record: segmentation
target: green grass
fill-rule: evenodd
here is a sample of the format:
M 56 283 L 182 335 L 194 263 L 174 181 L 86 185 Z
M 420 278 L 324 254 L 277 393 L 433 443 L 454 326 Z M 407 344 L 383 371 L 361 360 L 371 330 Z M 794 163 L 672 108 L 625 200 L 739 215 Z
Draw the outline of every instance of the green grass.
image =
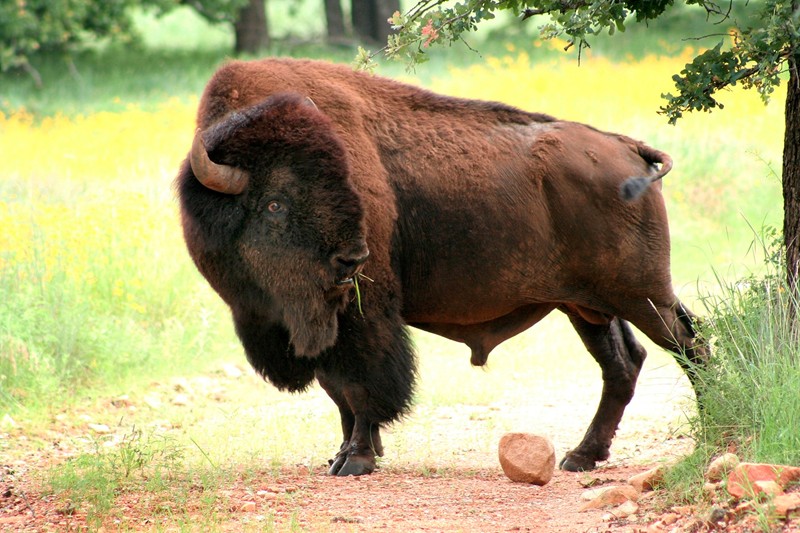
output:
M 685 503 L 694 503 L 707 499 L 702 490 L 705 470 L 711 458 L 733 449 L 742 461 L 800 465 L 800 328 L 790 309 L 800 309 L 800 298 L 789 290 L 785 278 L 785 266 L 781 258 L 777 232 L 767 229 L 754 245 L 755 253 L 761 253 L 766 267 L 759 273 L 734 281 L 718 278 L 719 289 L 703 298 L 703 336 L 709 340 L 713 356 L 708 366 L 700 371 L 703 409 L 695 414 L 690 420 L 697 445 L 695 451 L 673 468 L 666 480 L 671 500 Z
M 735 443 L 741 454 L 752 461 L 782 464 L 800 464 L 800 339 L 797 323 L 791 315 L 791 308 L 800 309 L 800 299 L 788 289 L 781 261 L 768 263 L 768 270 L 763 274 L 727 283 L 721 281 L 722 291 L 704 300 L 707 322 L 705 335 L 711 338 L 715 357 L 702 376 L 706 392 L 703 401 L 705 409 L 698 417 L 698 441 L 724 445 L 729 442 Z

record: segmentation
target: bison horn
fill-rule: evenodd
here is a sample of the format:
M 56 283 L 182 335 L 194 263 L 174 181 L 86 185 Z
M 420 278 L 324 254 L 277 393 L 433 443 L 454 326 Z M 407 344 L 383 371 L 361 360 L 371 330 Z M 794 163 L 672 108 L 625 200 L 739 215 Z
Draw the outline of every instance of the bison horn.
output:
M 243 170 L 232 166 L 217 164 L 210 160 L 202 138 L 202 132 L 198 130 L 193 141 L 190 157 L 190 163 L 193 173 L 202 184 L 209 189 L 225 194 L 236 195 L 243 192 L 249 182 L 249 174 Z

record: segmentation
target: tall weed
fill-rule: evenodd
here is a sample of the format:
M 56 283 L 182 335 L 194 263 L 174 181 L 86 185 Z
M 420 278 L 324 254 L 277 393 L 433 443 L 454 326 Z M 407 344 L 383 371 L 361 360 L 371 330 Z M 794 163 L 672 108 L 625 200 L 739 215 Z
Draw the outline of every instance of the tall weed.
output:
M 696 423 L 699 441 L 714 448 L 735 447 L 743 458 L 754 461 L 800 465 L 800 343 L 797 321 L 793 310 L 800 309 L 800 298 L 788 288 L 777 232 L 769 229 L 759 243 L 765 258 L 765 272 L 733 283 L 719 280 L 721 291 L 704 299 L 707 319 L 702 332 L 711 342 L 713 353 L 709 366 L 700 373 L 703 391 L 702 400 L 703 409 L 698 413 Z

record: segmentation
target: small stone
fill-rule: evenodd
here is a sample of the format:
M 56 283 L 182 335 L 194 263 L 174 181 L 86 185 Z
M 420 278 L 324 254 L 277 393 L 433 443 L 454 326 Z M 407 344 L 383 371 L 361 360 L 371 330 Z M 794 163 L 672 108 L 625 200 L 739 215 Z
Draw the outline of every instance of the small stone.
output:
M 129 407 L 133 405 L 128 395 L 121 395 L 111 400 L 110 404 L 114 407 L 119 408 L 124 408 Z
M 601 491 L 596 497 L 582 506 L 580 510 L 582 512 L 591 509 L 597 509 L 608 506 L 615 506 L 623 504 L 628 501 L 636 501 L 639 497 L 639 493 L 636 489 L 629 485 L 624 485 L 620 486 L 612 486 L 601 489 L 596 489 Z
M 161 408 L 162 404 L 161 399 L 155 394 L 148 394 L 143 397 L 143 401 L 146 405 L 152 409 L 157 410 Z
M 256 510 L 256 503 L 252 501 L 245 501 L 240 507 L 240 512 L 252 512 Z
M 173 384 L 173 390 L 179 393 L 192 394 L 193 392 L 192 388 L 187 378 L 183 377 L 179 377 L 174 379 Z
M 711 524 L 716 524 L 721 521 L 725 519 L 727 515 L 727 511 L 719 506 L 713 506 L 710 510 L 708 514 L 707 522 Z
M 661 517 L 660 522 L 666 525 L 671 525 L 675 523 L 679 520 L 681 515 L 677 513 L 666 513 Z
M 103 424 L 95 424 L 91 423 L 87 426 L 94 432 L 100 434 L 107 434 L 111 433 L 111 429 L 107 425 Z
M 232 379 L 237 379 L 243 376 L 243 372 L 237 365 L 230 363 L 225 363 L 222 368 L 224 374 L 228 377 Z
M 772 502 L 774 506 L 776 514 L 785 517 L 789 517 L 790 513 L 793 514 L 800 515 L 800 493 L 795 492 L 793 493 L 779 495 L 774 498 Z
M 634 501 L 628 500 L 610 512 L 617 518 L 620 519 L 626 518 L 637 513 L 639 509 L 639 505 Z
M 18 427 L 16 422 L 10 415 L 5 413 L 0 421 L 0 429 L 6 430 L 13 429 Z
M 723 480 L 740 462 L 739 458 L 736 454 L 730 453 L 725 453 L 712 461 L 707 468 L 705 475 L 706 479 L 711 482 L 718 482 Z
M 513 481 L 543 485 L 547 484 L 553 477 L 555 465 L 555 452 L 553 444 L 547 437 L 525 433 L 507 433 L 500 439 L 499 448 L 499 458 L 501 466 L 506 476 Z
M 172 400 L 172 404 L 173 404 L 177 406 L 185 406 L 189 405 L 190 401 L 187 395 L 183 394 L 177 394 Z
M 637 490 L 637 491 L 642 492 L 653 490 L 653 488 L 663 481 L 666 468 L 662 465 L 633 476 L 627 482 Z

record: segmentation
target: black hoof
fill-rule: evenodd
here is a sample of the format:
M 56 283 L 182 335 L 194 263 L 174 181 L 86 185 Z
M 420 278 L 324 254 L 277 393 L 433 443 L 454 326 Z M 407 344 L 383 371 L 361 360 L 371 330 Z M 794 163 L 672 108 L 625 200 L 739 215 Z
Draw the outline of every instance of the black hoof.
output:
M 569 454 L 563 458 L 559 464 L 559 469 L 572 472 L 581 472 L 594 470 L 596 465 L 595 461 L 575 454 Z
M 367 459 L 356 457 L 349 457 L 336 474 L 338 476 L 357 476 L 371 474 L 375 469 L 375 462 L 366 460 Z
M 372 473 L 376 467 L 374 451 L 369 450 L 360 454 L 353 452 L 349 453 L 342 449 L 329 463 L 330 467 L 328 471 L 329 475 L 344 476 L 358 476 Z

